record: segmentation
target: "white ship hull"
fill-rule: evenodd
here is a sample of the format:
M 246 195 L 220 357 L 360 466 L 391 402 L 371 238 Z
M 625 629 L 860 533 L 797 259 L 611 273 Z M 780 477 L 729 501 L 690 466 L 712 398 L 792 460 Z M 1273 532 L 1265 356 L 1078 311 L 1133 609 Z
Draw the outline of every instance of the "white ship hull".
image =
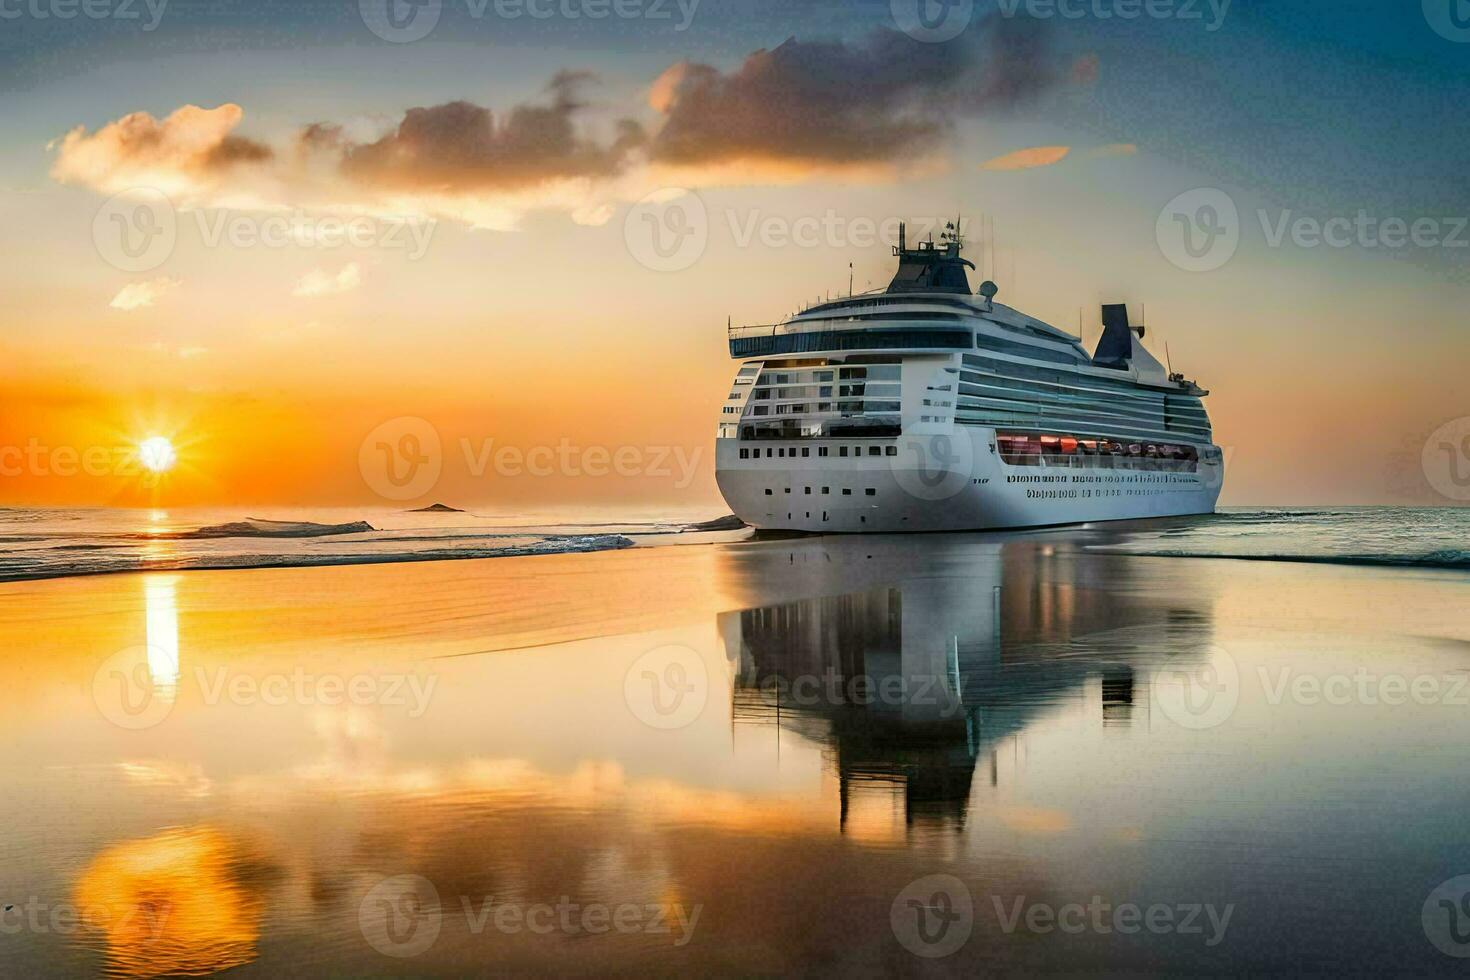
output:
M 1192 472 L 1106 468 L 1107 461 L 1080 458 L 1067 462 L 1088 465 L 1008 465 L 995 450 L 995 429 L 957 425 L 950 433 L 850 441 L 865 454 L 835 459 L 836 442 L 829 443 L 829 456 L 797 457 L 797 443 L 774 442 L 754 448 L 760 457 L 741 459 L 738 451 L 753 444 L 735 439 L 718 439 L 716 476 L 720 490 L 736 516 L 755 528 L 827 533 L 872 533 L 982 530 L 1204 514 L 1213 513 L 1223 480 L 1223 462 L 1203 462 Z M 794 458 L 766 457 L 765 449 L 788 448 Z M 868 455 L 871 446 L 880 446 L 881 456 Z

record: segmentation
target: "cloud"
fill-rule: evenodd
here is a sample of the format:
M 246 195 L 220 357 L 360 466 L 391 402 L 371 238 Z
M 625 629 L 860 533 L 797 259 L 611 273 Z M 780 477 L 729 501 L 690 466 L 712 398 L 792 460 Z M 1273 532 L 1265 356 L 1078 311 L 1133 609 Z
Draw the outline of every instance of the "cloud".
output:
M 981 165 L 982 169 L 992 171 L 1006 171 L 1039 168 L 1054 164 L 1065 158 L 1070 152 L 1070 146 L 1041 146 L 1022 149 L 990 159 Z
M 239 105 L 183 106 L 161 120 L 141 111 L 91 131 L 79 126 L 54 143 L 53 178 L 111 195 L 146 186 L 166 193 L 176 208 L 298 209 L 333 214 L 404 218 L 444 217 L 481 228 L 514 229 L 529 210 L 557 209 L 581 224 L 604 225 L 622 204 L 673 183 L 691 187 L 819 178 L 831 174 L 889 179 L 947 165 L 952 132 L 963 119 L 1013 107 L 1069 77 L 1066 63 L 1054 63 L 1037 22 L 993 18 L 946 44 L 925 44 L 894 30 L 878 30 L 858 41 L 787 41 L 773 49 L 756 51 L 730 71 L 691 61 L 677 62 L 652 81 L 648 125 L 592 105 L 582 94 L 594 80 L 585 72 L 561 71 L 551 79 L 541 99 L 500 110 L 463 100 L 406 109 L 387 126 L 366 132 L 334 120 L 311 121 L 272 146 L 239 132 L 246 116 Z
M 160 277 L 150 280 L 126 285 L 114 296 L 109 305 L 112 308 L 128 312 L 138 309 L 153 306 L 155 302 L 165 294 L 181 285 L 181 281 L 167 277 Z
M 710 65 L 683 61 L 669 68 L 652 84 L 648 101 L 664 120 L 649 144 L 652 161 L 677 166 L 699 166 L 734 162 L 798 164 L 820 168 L 862 168 L 913 161 L 943 153 L 945 140 L 960 119 L 1014 106 L 1051 88 L 1058 76 L 1043 45 L 1044 34 L 1030 23 L 991 19 L 986 26 L 948 44 L 926 44 L 894 30 L 877 30 L 858 42 L 788 40 L 776 48 L 754 52 L 734 71 L 722 72 Z
M 1070 156 L 1074 159 L 1088 160 L 1130 157 L 1137 154 L 1137 146 L 1129 143 L 1118 143 L 1098 146 L 1073 155 L 1071 146 L 1042 146 L 1022 149 L 990 159 L 981 165 L 981 169 L 989 171 L 1010 171 L 1046 167 L 1060 162 Z
M 361 271 L 357 263 L 349 263 L 334 275 L 320 269 L 314 269 L 303 276 L 293 291 L 294 296 L 311 298 L 344 293 L 357 288 L 362 282 Z
M 490 109 L 464 101 L 408 110 L 394 131 L 371 143 L 353 144 L 340 140 L 340 132 L 333 133 L 345 176 L 371 185 L 395 188 L 470 191 L 485 189 L 519 189 L 558 180 L 615 176 L 626 166 L 630 152 L 644 141 L 643 128 L 630 119 L 618 122 L 616 136 L 605 145 L 577 133 L 575 116 L 586 107 L 577 94 L 591 76 L 566 71 L 558 73 L 548 86 L 550 104 L 516 107 L 498 123 Z M 325 129 L 317 125 L 308 138 L 319 146 Z
M 160 121 L 144 111 L 131 114 L 91 132 L 78 126 L 52 145 L 57 154 L 51 172 L 55 180 L 113 194 L 144 186 L 161 190 L 178 207 L 296 208 L 386 216 L 441 215 L 488 227 L 512 227 L 526 210 L 547 206 L 599 217 L 608 205 L 595 186 L 618 177 L 628 168 L 646 137 L 641 125 L 630 119 L 617 120 L 603 139 L 593 136 L 583 118 L 589 106 L 578 94 L 592 79 L 586 73 L 560 72 L 548 83 L 545 102 L 515 106 L 499 117 L 488 108 L 464 100 L 406 110 L 398 121 L 375 137 L 354 139 L 341 124 L 323 121 L 303 126 L 281 151 L 235 132 L 245 118 L 242 108 L 230 103 L 210 109 L 187 104 Z
M 84 127 L 76 127 L 52 145 L 58 154 L 51 175 L 61 182 L 85 185 L 109 194 L 140 186 L 150 186 L 168 193 L 216 187 L 234 178 L 236 170 L 268 164 L 274 157 L 273 151 L 263 144 L 232 134 L 244 115 L 239 105 L 225 104 L 211 110 L 187 104 L 160 121 L 147 112 L 133 112 L 89 134 Z

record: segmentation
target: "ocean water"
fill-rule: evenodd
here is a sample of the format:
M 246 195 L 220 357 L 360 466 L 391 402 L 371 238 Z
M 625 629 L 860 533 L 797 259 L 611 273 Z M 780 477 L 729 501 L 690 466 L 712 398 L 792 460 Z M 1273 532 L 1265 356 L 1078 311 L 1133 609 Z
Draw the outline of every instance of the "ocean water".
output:
M 1245 517 L 1000 534 L 755 538 L 519 558 L 194 573 L 170 571 L 0 583 L 5 676 L 0 705 L 0 976 L 487 976 L 1464 975 L 1470 886 L 1465 745 L 1470 742 L 1470 578 L 1455 569 L 1158 557 L 1130 551 L 1190 548 L 1323 555 L 1322 522 L 1339 529 L 1343 556 L 1366 550 L 1344 524 L 1381 515 Z M 1423 524 L 1397 556 L 1443 551 L 1449 524 L 1426 536 Z
M 1107 546 L 1119 552 L 1160 557 L 1191 557 L 1268 560 L 1359 565 L 1417 567 L 1470 570 L 1470 508 L 1359 507 L 1330 509 L 1292 508 L 1232 508 L 1213 515 L 1162 522 L 1165 526 L 1133 535 L 1128 542 Z
M 337 565 L 600 551 L 636 546 L 728 539 L 730 534 L 701 535 L 687 530 L 692 523 L 720 516 L 708 509 L 663 510 L 653 513 L 593 511 L 424 513 L 367 509 L 140 510 L 0 508 L 0 581 L 133 571 Z M 1249 559 L 1470 570 L 1470 509 L 1362 507 L 1329 509 L 1285 508 L 1236 508 L 1208 516 L 1080 526 L 1076 545 L 1144 556 Z
M 316 566 L 597 551 L 633 546 L 633 537 L 675 534 L 691 522 L 720 516 L 706 510 L 661 510 L 657 515 L 630 511 L 447 512 L 433 513 L 365 508 L 139 509 L 68 509 L 0 508 L 0 581 L 135 571 Z

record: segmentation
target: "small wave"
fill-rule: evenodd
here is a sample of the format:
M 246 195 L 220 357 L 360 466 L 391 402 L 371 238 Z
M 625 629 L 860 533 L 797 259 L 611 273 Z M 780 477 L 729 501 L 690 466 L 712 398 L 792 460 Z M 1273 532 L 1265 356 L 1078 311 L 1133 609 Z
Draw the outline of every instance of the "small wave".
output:
M 208 554 L 159 558 L 142 555 L 97 555 L 82 561 L 49 560 L 38 562 L 0 560 L 0 581 L 14 581 L 103 574 L 156 571 L 255 569 L 331 566 L 493 558 L 592 552 L 636 547 L 634 541 L 621 534 L 559 536 L 519 544 L 482 548 L 451 548 L 355 553 L 257 554 Z
M 250 518 L 245 520 L 205 526 L 189 531 L 168 532 L 149 535 L 129 535 L 134 538 L 183 540 L 188 539 L 235 537 L 304 538 L 371 532 L 377 530 L 365 521 L 356 521 L 338 524 L 325 524 L 295 521 L 274 521 Z
M 1326 555 L 1298 554 L 1254 554 L 1156 549 L 1145 550 L 1097 548 L 1099 552 L 1141 557 L 1220 559 L 1409 568 L 1420 568 L 1454 570 L 1470 570 L 1470 552 L 1451 549 L 1416 555 L 1370 554 L 1344 554 Z

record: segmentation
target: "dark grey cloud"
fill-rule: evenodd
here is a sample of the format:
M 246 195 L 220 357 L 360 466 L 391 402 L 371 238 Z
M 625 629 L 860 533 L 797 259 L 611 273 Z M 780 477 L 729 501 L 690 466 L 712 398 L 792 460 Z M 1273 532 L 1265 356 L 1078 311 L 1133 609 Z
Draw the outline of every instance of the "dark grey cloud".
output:
M 855 42 L 788 40 L 774 49 L 754 51 L 737 69 L 726 73 L 706 64 L 684 62 L 670 68 L 654 85 L 651 101 L 666 118 L 649 146 L 653 160 L 688 165 L 747 159 L 840 164 L 887 162 L 931 154 L 960 118 L 1015 106 L 1044 92 L 1065 76 L 1048 49 L 1042 24 L 996 18 L 947 43 L 923 43 L 897 31 L 880 29 Z
M 645 140 L 642 128 L 632 120 L 621 120 L 612 138 L 603 143 L 579 133 L 578 117 L 587 106 L 578 95 L 589 75 L 563 71 L 550 82 L 546 104 L 517 106 L 499 121 L 490 109 L 464 100 L 409 109 L 393 131 L 370 143 L 351 143 L 335 125 L 316 124 L 302 131 L 302 144 L 315 149 L 330 147 L 341 153 L 341 167 L 345 174 L 364 183 L 408 189 L 456 192 L 522 188 L 558 179 L 613 176 L 624 170 L 631 152 Z

